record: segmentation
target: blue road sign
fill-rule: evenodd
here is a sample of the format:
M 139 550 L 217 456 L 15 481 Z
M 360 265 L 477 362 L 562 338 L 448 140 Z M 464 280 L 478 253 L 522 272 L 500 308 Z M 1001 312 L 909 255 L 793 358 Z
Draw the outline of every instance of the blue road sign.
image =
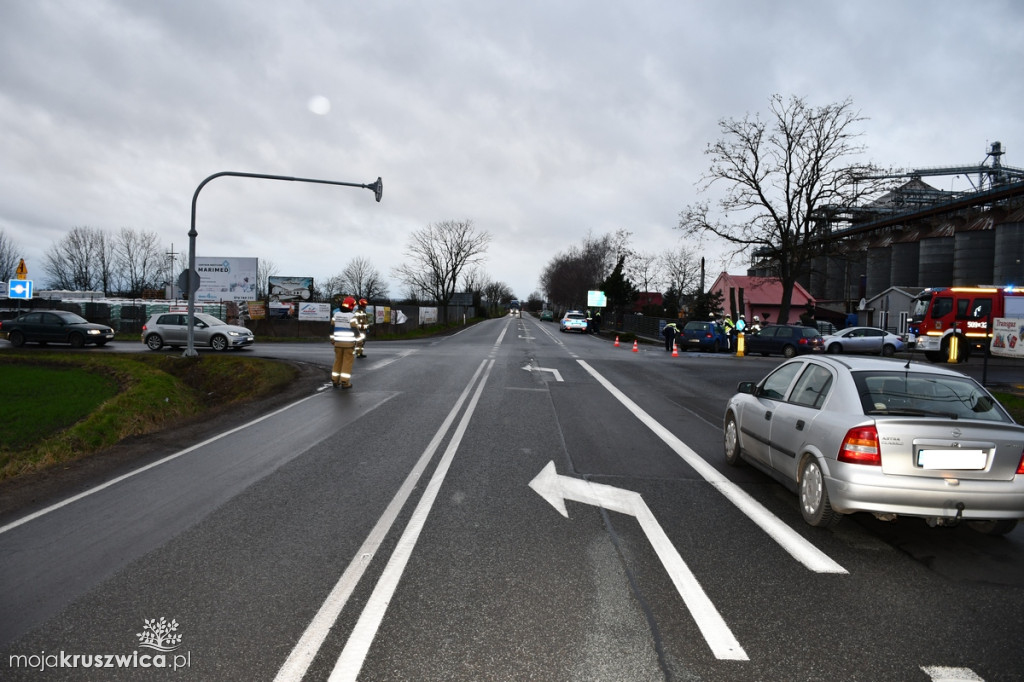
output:
M 33 284 L 32 280 L 13 280 L 9 282 L 8 297 L 12 299 L 32 299 L 32 294 Z

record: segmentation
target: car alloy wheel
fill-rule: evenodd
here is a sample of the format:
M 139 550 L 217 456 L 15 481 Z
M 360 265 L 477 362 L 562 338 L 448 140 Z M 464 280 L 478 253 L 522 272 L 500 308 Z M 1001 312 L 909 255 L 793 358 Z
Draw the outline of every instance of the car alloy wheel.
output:
M 808 457 L 801 468 L 801 472 L 798 490 L 800 511 L 805 521 L 810 525 L 818 527 L 828 527 L 836 524 L 841 519 L 841 515 L 832 510 L 820 465 L 813 457 Z
M 224 351 L 228 347 L 228 343 L 226 338 L 221 335 L 217 335 L 212 338 L 210 344 L 213 349 L 217 351 Z
M 157 351 L 161 349 L 163 344 L 162 340 L 160 336 L 156 334 L 150 334 L 146 339 L 146 344 L 149 349 L 153 351 Z
M 727 417 L 724 432 L 724 442 L 726 463 L 733 466 L 738 466 L 741 462 L 737 423 L 734 415 L 730 412 Z
M 20 347 L 24 345 L 25 341 L 24 334 L 20 331 L 14 331 L 10 333 L 9 338 L 10 343 L 15 347 Z

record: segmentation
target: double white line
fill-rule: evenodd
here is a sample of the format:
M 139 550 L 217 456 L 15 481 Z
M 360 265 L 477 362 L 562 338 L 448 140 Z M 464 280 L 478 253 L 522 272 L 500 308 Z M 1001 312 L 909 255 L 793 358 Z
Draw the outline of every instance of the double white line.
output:
M 433 457 L 469 395 L 473 396 L 409 522 L 331 673 L 330 680 L 334 682 L 356 679 L 417 541 L 474 412 L 494 362 L 490 359 L 483 361 L 423 453 L 298 642 L 275 678 L 275 682 L 297 682 L 302 679 L 351 595 Z

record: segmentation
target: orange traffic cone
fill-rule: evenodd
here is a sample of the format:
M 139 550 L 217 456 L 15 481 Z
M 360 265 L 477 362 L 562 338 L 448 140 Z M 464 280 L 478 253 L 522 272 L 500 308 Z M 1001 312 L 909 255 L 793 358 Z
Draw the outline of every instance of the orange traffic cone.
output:
M 679 357 L 678 349 L 676 343 L 673 343 L 672 357 Z
M 620 345 L 619 337 L 618 334 L 615 338 L 614 347 L 619 347 Z
M 639 341 L 635 340 L 633 345 L 632 352 L 637 353 L 638 351 L 638 342 Z

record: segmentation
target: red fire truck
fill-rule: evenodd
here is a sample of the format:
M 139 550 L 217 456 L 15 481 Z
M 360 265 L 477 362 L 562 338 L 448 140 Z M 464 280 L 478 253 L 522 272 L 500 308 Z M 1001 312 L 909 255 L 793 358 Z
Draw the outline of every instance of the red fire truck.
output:
M 980 286 L 976 287 L 946 287 L 925 289 L 914 300 L 908 322 L 907 341 L 916 343 L 916 348 L 924 352 L 929 361 L 938 362 L 948 359 L 950 338 L 954 333 L 958 335 L 957 361 L 965 360 L 972 348 L 985 351 L 991 335 L 991 319 L 1003 317 L 1024 317 L 1024 290 L 1019 291 L 1012 287 Z

